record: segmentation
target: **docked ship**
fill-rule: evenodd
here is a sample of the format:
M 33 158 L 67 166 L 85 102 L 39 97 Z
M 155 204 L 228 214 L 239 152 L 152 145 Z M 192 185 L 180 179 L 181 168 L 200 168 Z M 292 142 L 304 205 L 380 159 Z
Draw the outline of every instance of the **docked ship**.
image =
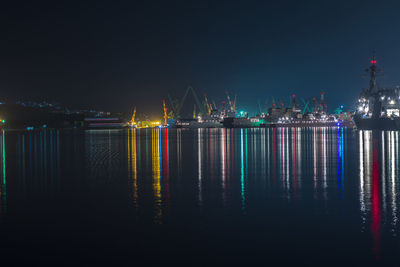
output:
M 329 114 L 324 97 L 324 93 L 322 90 L 319 104 L 315 96 L 313 99 L 314 107 L 307 112 L 305 107 L 302 111 L 296 103 L 296 98 L 294 94 L 292 97 L 292 107 L 284 108 L 282 103 L 278 108 L 274 103 L 269 109 L 265 119 L 267 121 L 259 126 L 270 128 L 281 127 L 353 127 L 353 122 L 347 113 L 339 114 Z
M 355 124 L 358 129 L 367 130 L 400 130 L 400 88 L 379 88 L 376 79 L 378 74 L 381 70 L 377 67 L 377 63 L 374 52 L 370 67 L 366 70 L 370 76 L 369 89 L 363 89 L 358 100 L 356 113 L 353 118 Z
M 259 127 L 265 121 L 261 118 L 257 117 L 249 117 L 251 118 L 245 117 L 228 117 L 224 119 L 222 123 L 225 128 L 246 128 Z
M 174 126 L 177 128 L 220 128 L 224 126 L 223 122 L 225 118 L 229 117 L 234 116 L 234 112 L 233 112 L 229 110 L 219 110 L 215 109 L 211 111 L 210 110 L 210 114 L 205 116 L 200 114 L 196 118 L 190 119 L 177 119 Z

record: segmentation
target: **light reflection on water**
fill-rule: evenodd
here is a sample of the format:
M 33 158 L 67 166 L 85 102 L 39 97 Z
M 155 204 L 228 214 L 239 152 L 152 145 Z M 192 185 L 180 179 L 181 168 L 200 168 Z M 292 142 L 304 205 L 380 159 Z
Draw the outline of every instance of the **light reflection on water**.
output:
M 150 222 L 157 225 L 169 222 L 177 216 L 202 216 L 207 217 L 230 216 L 233 220 L 259 213 L 261 218 L 267 216 L 262 212 L 278 206 L 293 205 L 312 225 L 314 216 L 339 216 L 337 212 L 352 214 L 357 213 L 356 220 L 349 219 L 351 224 L 358 224 L 358 230 L 371 238 L 370 253 L 377 258 L 381 257 L 383 244 L 389 235 L 397 241 L 399 228 L 398 218 L 399 132 L 391 131 L 354 131 L 344 128 L 274 128 L 270 129 L 132 129 L 120 131 L 101 131 L 67 132 L 55 130 L 46 130 L 34 132 L 6 133 L 1 135 L 1 163 L 2 181 L 0 203 L 2 220 L 6 217 L 10 201 L 16 203 L 15 199 L 43 196 L 54 196 L 67 188 L 73 192 L 78 189 L 84 195 L 87 189 L 91 197 L 101 198 L 101 194 L 91 194 L 100 188 L 111 195 L 110 199 L 126 194 L 136 219 L 143 222 Z M 18 212 L 18 205 L 14 204 L 14 212 Z M 113 195 L 114 189 L 119 191 Z

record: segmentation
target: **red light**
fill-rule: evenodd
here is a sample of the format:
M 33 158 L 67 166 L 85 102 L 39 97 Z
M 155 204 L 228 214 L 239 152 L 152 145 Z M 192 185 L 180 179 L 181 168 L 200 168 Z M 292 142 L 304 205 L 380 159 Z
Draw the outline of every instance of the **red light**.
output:
M 371 64 L 376 64 L 376 60 L 373 60 L 372 59 Z

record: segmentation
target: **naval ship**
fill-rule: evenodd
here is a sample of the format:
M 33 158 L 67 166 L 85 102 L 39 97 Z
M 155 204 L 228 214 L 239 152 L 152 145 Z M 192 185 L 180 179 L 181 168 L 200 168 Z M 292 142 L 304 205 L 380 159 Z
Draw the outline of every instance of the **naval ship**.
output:
M 370 76 L 369 89 L 363 89 L 358 100 L 357 109 L 353 118 L 355 124 L 357 129 L 366 130 L 400 130 L 400 87 L 392 88 L 379 88 L 377 82 L 377 74 L 381 71 L 377 66 L 376 58 L 374 53 L 372 58 L 370 67 L 366 71 Z

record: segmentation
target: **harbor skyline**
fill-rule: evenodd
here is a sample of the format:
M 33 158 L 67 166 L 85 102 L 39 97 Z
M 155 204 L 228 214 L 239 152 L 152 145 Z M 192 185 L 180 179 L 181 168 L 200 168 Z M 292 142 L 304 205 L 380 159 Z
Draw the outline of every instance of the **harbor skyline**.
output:
M 0 9 L 0 236 L 0 259 L 3 266 L 219 266 L 395 266 L 400 260 L 400 67 L 399 1 L 344 1 L 340 0 L 280 1 L 174 1 L 45 0 L 33 1 L 20 0 L 3 2 Z

